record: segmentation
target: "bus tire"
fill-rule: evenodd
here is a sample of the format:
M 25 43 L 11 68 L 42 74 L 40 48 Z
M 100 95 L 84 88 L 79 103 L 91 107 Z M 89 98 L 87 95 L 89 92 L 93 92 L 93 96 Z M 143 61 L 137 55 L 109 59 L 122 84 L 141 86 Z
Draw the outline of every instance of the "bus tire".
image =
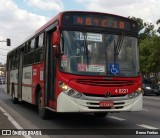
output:
M 105 113 L 100 112 L 102 113 L 94 113 L 95 116 L 101 118 L 102 118 L 106 117 L 108 113 L 104 112 Z
M 15 89 L 13 84 L 12 87 L 12 102 L 13 104 L 17 104 L 18 102 L 18 98 L 15 97 Z
M 38 96 L 38 113 L 41 119 L 47 119 L 48 117 L 48 113 L 47 109 L 45 109 L 44 105 L 43 107 L 42 98 L 42 93 L 41 90 Z

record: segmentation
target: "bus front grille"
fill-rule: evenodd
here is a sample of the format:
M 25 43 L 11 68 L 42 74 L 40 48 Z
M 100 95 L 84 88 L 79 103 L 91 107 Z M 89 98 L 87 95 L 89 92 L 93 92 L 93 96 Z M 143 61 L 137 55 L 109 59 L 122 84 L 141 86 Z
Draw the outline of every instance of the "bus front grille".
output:
M 137 82 L 136 81 L 130 80 L 114 80 L 106 79 L 108 80 L 100 79 L 77 79 L 77 81 L 75 82 L 82 84 L 96 86 L 109 87 L 113 87 L 118 86 L 116 87 L 121 86 L 128 86 L 133 85 Z
M 86 93 L 82 93 L 86 96 L 93 97 L 105 97 L 106 99 L 106 95 L 104 94 L 96 94 Z M 110 97 L 122 97 L 126 96 L 126 94 L 123 94 L 119 95 L 110 95 Z

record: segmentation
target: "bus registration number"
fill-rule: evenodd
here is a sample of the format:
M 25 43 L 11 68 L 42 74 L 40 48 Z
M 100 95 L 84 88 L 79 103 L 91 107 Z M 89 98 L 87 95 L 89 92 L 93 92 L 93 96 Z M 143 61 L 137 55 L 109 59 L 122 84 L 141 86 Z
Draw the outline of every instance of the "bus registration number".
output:
M 127 94 L 128 93 L 128 89 L 117 89 L 116 88 L 115 93 L 123 94 Z
M 99 106 L 102 107 L 113 107 L 114 105 L 113 101 L 101 101 L 100 103 L 99 101 Z

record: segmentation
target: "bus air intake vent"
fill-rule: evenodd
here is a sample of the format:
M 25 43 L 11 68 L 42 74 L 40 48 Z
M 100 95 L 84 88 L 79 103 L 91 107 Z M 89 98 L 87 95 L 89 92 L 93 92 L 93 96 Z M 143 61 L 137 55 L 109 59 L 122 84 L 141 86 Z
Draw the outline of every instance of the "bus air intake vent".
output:
M 99 79 L 77 79 L 77 83 L 88 85 L 97 86 L 107 87 L 122 86 L 128 86 L 133 85 L 137 82 L 136 81 L 128 80 L 113 80 L 107 79 L 109 80 Z
M 86 96 L 95 97 L 106 97 L 105 94 L 94 94 L 86 93 L 82 93 Z M 123 97 L 127 95 L 125 94 L 121 94 L 123 95 L 110 95 L 110 97 Z

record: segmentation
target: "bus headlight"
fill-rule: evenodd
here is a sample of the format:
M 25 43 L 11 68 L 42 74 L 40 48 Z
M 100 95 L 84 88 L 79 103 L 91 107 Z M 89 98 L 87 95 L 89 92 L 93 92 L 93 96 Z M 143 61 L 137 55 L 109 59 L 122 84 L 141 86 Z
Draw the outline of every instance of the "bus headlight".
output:
M 152 87 L 147 87 L 145 88 L 150 90 L 151 88 Z
M 62 87 L 61 85 L 61 89 L 64 91 L 68 90 L 68 86 L 67 85 L 63 85 Z
M 138 96 L 142 93 L 142 88 L 138 88 L 136 91 L 130 94 L 128 94 L 128 98 L 132 99 L 133 98 L 137 97 Z
M 72 89 L 70 89 L 67 93 L 68 95 L 73 97 L 76 98 L 81 98 L 82 97 L 82 93 L 76 91 Z
M 59 85 L 62 91 L 69 96 L 76 98 L 81 98 L 83 94 L 74 90 L 67 85 L 60 81 L 59 80 Z

